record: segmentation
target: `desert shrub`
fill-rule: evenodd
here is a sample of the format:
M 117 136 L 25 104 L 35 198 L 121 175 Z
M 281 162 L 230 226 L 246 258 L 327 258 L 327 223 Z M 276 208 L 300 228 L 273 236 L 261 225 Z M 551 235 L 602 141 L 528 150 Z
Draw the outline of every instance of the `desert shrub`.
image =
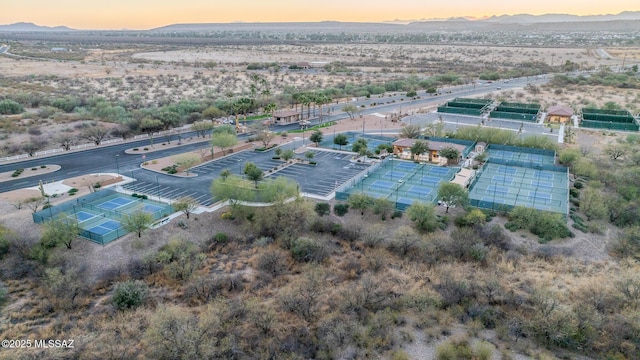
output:
M 315 239 L 302 237 L 293 241 L 290 250 L 293 258 L 298 261 L 303 262 L 321 262 L 329 256 L 329 252 L 325 245 Z
M 256 260 L 256 268 L 275 277 L 286 272 L 288 269 L 288 265 L 286 256 L 282 252 L 273 250 L 262 253 L 258 256 Z
M 521 207 L 515 207 L 509 214 L 509 221 L 505 224 L 505 228 L 514 231 L 520 229 L 526 229 L 539 237 L 541 242 L 547 242 L 557 238 L 565 238 L 573 235 L 566 225 L 565 221 L 560 214 Z
M 457 360 L 474 359 L 473 350 L 467 339 L 463 338 L 461 339 L 455 339 L 446 342 L 440 345 L 436 349 L 436 360 Z
M 315 208 L 316 213 L 321 216 L 328 215 L 330 214 L 330 204 L 326 203 L 316 203 Z
M 7 288 L 1 280 L 0 282 L 0 307 L 3 306 L 7 299 L 8 294 L 8 290 Z
M 117 309 L 122 310 L 135 308 L 143 304 L 148 294 L 148 287 L 143 281 L 127 281 L 125 282 L 119 282 L 115 284 L 112 300 Z
M 348 204 L 335 204 L 334 207 L 334 214 L 336 214 L 338 216 L 343 216 L 348 212 L 349 206 Z
M 214 235 L 214 242 L 218 244 L 223 244 L 227 243 L 228 239 L 227 233 L 219 232 Z

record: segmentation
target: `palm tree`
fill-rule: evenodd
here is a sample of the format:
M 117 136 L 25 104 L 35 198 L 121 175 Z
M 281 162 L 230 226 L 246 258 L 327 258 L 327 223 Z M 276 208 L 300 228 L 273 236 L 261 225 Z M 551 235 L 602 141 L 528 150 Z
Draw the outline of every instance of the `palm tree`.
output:
M 317 94 L 314 96 L 314 100 L 316 104 L 319 108 L 319 112 L 320 124 L 324 123 L 323 122 L 323 113 L 322 109 L 323 105 L 328 104 L 331 100 L 327 95 L 320 93 L 321 94 Z

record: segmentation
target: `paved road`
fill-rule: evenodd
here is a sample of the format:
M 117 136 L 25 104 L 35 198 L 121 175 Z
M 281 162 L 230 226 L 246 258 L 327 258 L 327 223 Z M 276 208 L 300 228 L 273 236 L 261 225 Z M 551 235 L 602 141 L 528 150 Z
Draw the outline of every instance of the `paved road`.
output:
M 8 191 L 26 187 L 36 186 L 39 181 L 47 182 L 60 180 L 85 174 L 108 172 L 114 173 L 119 172 L 150 183 L 155 183 L 157 187 L 165 184 L 173 186 L 184 186 L 183 179 L 155 173 L 140 169 L 138 165 L 142 162 L 141 155 L 124 154 L 124 150 L 134 147 L 142 147 L 149 144 L 149 139 L 86 150 L 80 152 L 64 153 L 44 158 L 31 159 L 17 163 L 0 165 L 0 172 L 12 171 L 18 168 L 26 169 L 44 164 L 56 164 L 61 166 L 61 170 L 53 173 L 0 183 L 0 192 Z M 494 86 L 500 86 L 504 89 L 511 88 L 520 88 L 529 83 L 537 84 L 547 81 L 546 77 L 512 79 L 509 83 L 494 83 L 489 86 L 471 85 L 442 89 L 446 93 L 436 96 L 423 95 L 420 99 L 408 100 L 402 95 L 396 95 L 384 98 L 384 105 L 366 106 L 363 111 L 364 114 L 392 112 L 399 112 L 402 106 L 414 107 L 441 104 L 456 97 L 481 95 L 494 90 Z M 157 151 L 146 155 L 147 161 L 209 146 L 206 142 L 200 144 L 189 144 L 181 147 Z M 330 116 L 323 117 L 325 121 L 344 119 L 345 115 L 337 107 Z M 380 103 L 381 98 L 361 99 L 353 104 L 359 105 L 375 103 Z M 256 161 L 273 155 L 251 153 L 251 161 Z M 303 176 L 298 179 L 302 188 L 305 192 L 307 177 Z M 296 129 L 299 125 L 294 124 L 278 128 L 278 130 L 289 130 Z M 470 124 L 479 120 L 475 119 L 454 120 L 458 123 Z M 330 172 L 321 172 L 316 176 L 325 177 L 332 176 Z M 526 127 L 525 132 L 534 131 L 536 127 Z M 504 127 L 515 126 L 512 122 L 505 122 Z M 208 184 L 206 189 L 199 189 L 203 194 L 208 192 Z M 195 136 L 192 132 L 183 135 L 183 137 Z M 311 124 L 317 123 L 319 119 L 312 119 Z M 493 124 L 502 125 L 494 120 Z M 422 121 L 420 117 L 416 117 L 417 121 Z M 314 188 L 310 183 L 308 189 Z M 335 169 L 340 171 L 340 165 Z M 446 120 L 450 122 L 448 115 Z M 434 121 L 427 119 L 423 121 Z

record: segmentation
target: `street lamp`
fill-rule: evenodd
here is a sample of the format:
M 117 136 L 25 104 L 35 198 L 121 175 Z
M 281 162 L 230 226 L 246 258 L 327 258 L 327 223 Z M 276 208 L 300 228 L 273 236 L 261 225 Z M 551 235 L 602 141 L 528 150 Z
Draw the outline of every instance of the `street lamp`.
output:
M 119 168 L 119 154 L 116 154 L 115 156 L 116 160 L 117 174 L 120 175 Z
M 158 201 L 161 202 L 160 197 L 160 189 L 158 177 L 156 174 L 156 180 L 158 192 Z

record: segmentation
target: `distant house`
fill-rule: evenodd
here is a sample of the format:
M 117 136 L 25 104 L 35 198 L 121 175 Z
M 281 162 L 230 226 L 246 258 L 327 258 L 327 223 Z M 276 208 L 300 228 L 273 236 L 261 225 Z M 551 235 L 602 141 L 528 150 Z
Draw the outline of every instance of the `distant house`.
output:
M 51 47 L 51 52 L 65 52 L 70 51 L 66 48 L 62 47 L 53 47 L 52 49 Z
M 281 110 L 273 114 L 273 119 L 274 124 L 279 125 L 286 125 L 299 122 L 301 119 L 301 114 L 294 110 Z
M 402 159 L 426 162 L 434 163 L 442 165 L 447 165 L 447 159 L 440 156 L 440 150 L 447 148 L 453 148 L 458 150 L 462 154 L 467 146 L 446 142 L 403 138 L 398 140 L 393 143 L 393 153 Z M 411 148 L 415 143 L 417 141 L 423 141 L 427 143 L 429 149 L 427 153 L 412 157 Z M 460 159 L 455 159 L 449 163 L 457 164 Z
M 547 122 L 554 123 L 558 123 L 563 124 L 569 122 L 574 114 L 573 109 L 569 107 L 561 105 L 557 105 L 549 108 L 547 112 Z

